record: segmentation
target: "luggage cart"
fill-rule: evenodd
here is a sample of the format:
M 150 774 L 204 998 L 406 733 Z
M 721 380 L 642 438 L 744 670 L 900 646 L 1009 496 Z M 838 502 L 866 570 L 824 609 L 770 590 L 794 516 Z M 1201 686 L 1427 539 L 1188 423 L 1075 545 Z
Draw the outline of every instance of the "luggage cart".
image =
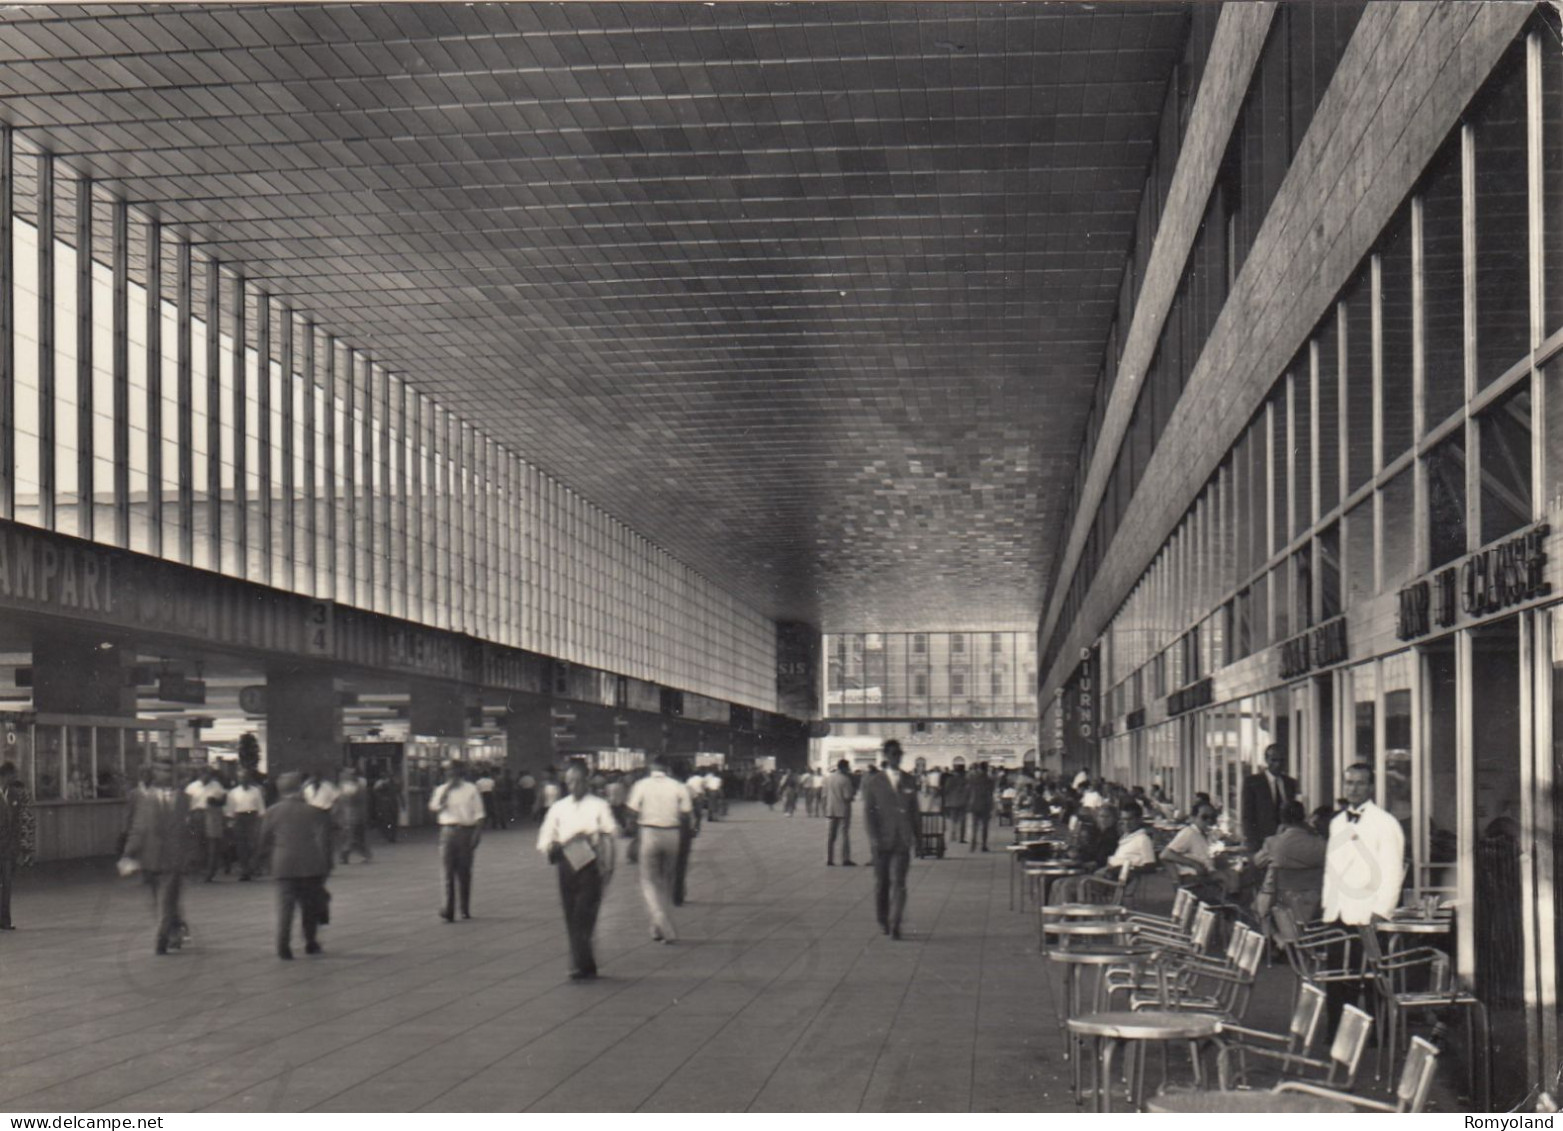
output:
M 946 847 L 942 813 L 920 813 L 916 855 L 919 859 L 932 857 L 944 858 Z

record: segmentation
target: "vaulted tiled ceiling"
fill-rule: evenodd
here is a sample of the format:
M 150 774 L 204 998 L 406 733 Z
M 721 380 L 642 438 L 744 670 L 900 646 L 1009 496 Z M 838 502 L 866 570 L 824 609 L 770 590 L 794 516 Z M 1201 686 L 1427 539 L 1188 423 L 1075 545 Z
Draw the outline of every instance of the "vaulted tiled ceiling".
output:
M 1143 183 L 1160 104 L 1187 22 L 1179 5 L 559 4 L 9 8 L 0 14 L 0 116 L 32 141 L 192 234 L 203 249 L 261 283 L 757 608 L 834 629 L 1034 627 Z

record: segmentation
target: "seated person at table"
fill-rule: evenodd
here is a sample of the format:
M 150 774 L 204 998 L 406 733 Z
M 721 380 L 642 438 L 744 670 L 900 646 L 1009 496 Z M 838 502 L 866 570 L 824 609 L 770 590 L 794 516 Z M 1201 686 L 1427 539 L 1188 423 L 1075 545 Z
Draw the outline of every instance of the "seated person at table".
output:
M 1054 900 L 1059 903 L 1090 901 L 1093 896 L 1117 896 L 1117 884 L 1130 878 L 1136 871 L 1157 867 L 1157 857 L 1150 834 L 1143 824 L 1143 810 L 1137 802 L 1131 800 L 1124 803 L 1119 811 L 1122 827 L 1115 849 L 1104 864 L 1090 875 L 1065 879 L 1056 886 Z M 1104 806 L 1098 813 L 1111 810 Z
M 1080 824 L 1075 837 L 1074 854 L 1080 863 L 1087 865 L 1094 869 L 1105 867 L 1118 846 L 1119 836 L 1118 824 L 1119 810 L 1111 805 L 1101 805 L 1094 810 L 1079 813 Z
M 1254 859 L 1256 866 L 1268 868 L 1255 903 L 1255 910 L 1263 923 L 1271 907 L 1282 906 L 1289 910 L 1297 924 L 1307 923 L 1316 917 L 1320 904 L 1327 842 L 1308 825 L 1306 810 L 1301 802 L 1294 800 L 1283 804 L 1280 813 L 1280 829 L 1266 839 Z
M 1230 892 L 1235 891 L 1237 876 L 1216 867 L 1212 850 L 1214 837 L 1212 833 L 1218 817 L 1215 807 L 1206 801 L 1195 805 L 1190 822 L 1182 828 L 1162 852 L 1162 861 L 1174 863 L 1178 874 L 1180 885 L 1188 889 L 1202 901 L 1210 903 L 1224 903 Z

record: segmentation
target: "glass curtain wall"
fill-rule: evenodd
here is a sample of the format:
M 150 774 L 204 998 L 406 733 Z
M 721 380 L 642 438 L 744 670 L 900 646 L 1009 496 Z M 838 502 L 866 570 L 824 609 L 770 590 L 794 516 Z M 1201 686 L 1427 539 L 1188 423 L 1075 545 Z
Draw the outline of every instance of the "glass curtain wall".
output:
M 93 540 L 764 709 L 775 708 L 775 626 L 696 573 L 428 398 L 362 348 L 331 335 L 311 312 L 291 308 L 236 266 L 219 262 L 0 128 L 0 145 L 10 148 L 12 175 L 0 190 L 10 203 L 13 360 L 12 458 L 0 470 L 0 517 Z

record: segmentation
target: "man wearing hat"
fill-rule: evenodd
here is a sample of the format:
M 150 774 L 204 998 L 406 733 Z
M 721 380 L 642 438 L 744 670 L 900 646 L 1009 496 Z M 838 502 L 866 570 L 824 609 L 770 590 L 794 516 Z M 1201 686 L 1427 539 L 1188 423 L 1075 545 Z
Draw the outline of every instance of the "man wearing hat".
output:
M 280 798 L 262 817 L 259 851 L 269 859 L 271 873 L 277 884 L 278 900 L 277 952 L 280 959 L 291 960 L 294 956 L 290 945 L 295 904 L 299 907 L 306 954 L 322 953 L 317 937 L 318 928 L 327 917 L 328 895 L 324 885 L 331 868 L 331 814 L 303 800 L 300 775 L 294 771 L 280 774 L 277 783 Z

